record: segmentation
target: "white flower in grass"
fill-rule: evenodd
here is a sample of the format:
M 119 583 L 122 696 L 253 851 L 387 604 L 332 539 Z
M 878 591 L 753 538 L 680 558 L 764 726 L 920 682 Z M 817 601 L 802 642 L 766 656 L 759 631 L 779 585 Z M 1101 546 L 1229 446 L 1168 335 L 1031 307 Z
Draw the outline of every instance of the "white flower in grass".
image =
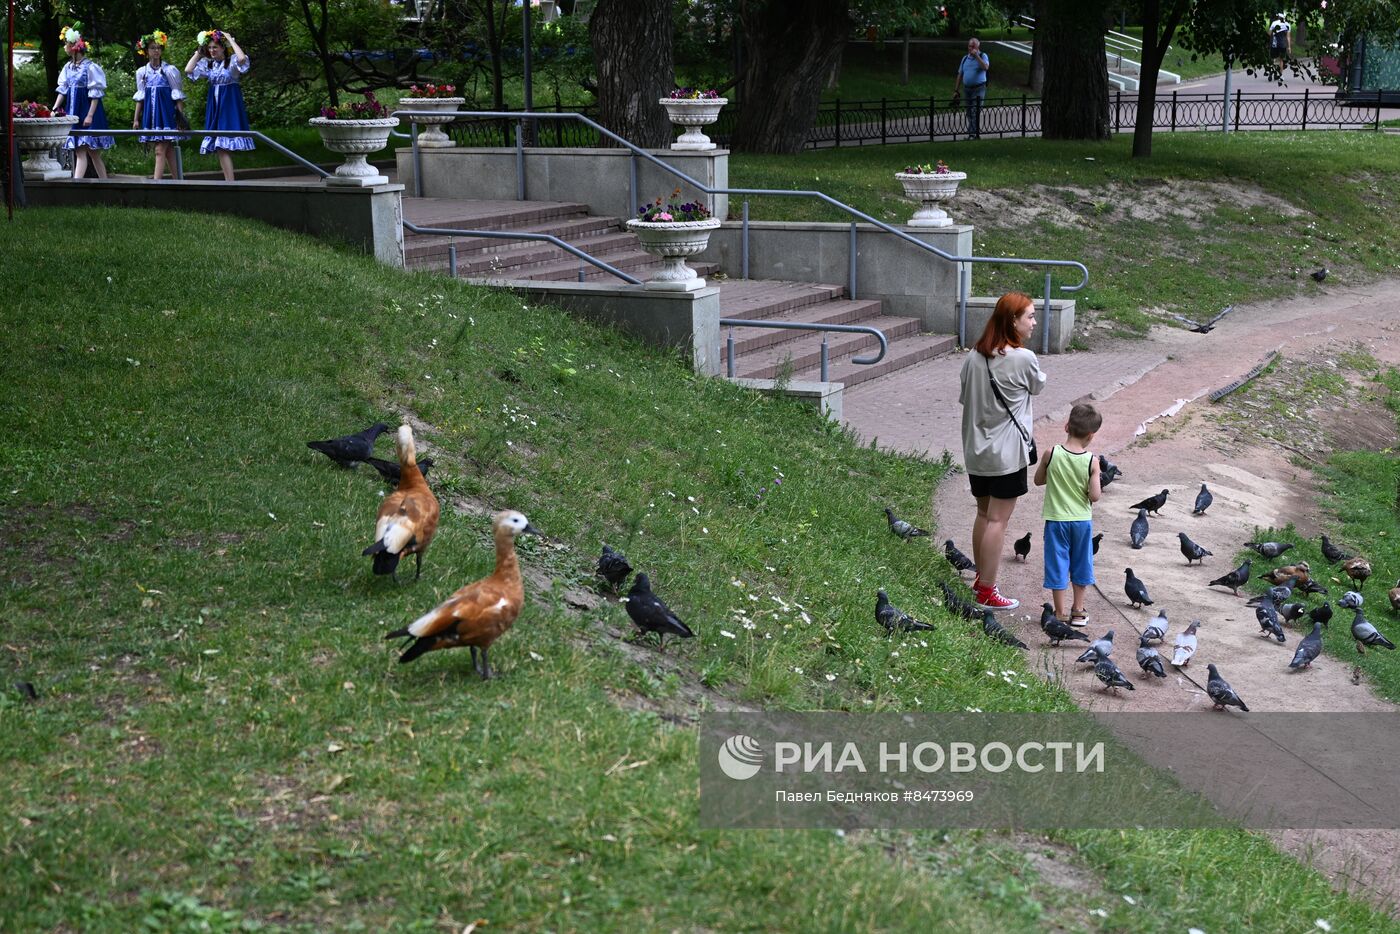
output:
M 1197 928 L 1193 927 L 1188 929 L 1188 934 L 1205 934 L 1204 930 Z
M 700 515 L 699 509 L 693 506 L 691 508 L 693 513 L 698 516 Z
M 812 621 L 809 615 L 804 611 L 799 614 L 804 623 L 810 625 Z
M 897 651 L 892 651 L 890 655 L 891 658 L 896 658 L 900 656 L 900 653 Z
M 1121 896 L 1125 902 L 1130 905 L 1137 905 L 1136 899 L 1129 895 L 1125 894 Z
M 708 534 L 708 528 L 702 526 L 702 533 L 704 534 Z
M 748 599 L 752 602 L 758 602 L 760 598 L 754 594 L 749 594 Z
M 533 651 L 529 651 L 529 655 L 532 660 L 539 662 L 544 660 L 543 656 Z
M 744 586 L 743 582 L 736 578 L 731 580 L 731 585 L 736 587 L 743 588 Z
M 1101 908 L 1090 909 L 1088 913 L 1091 915 L 1102 918 L 1108 918 L 1108 912 Z
M 776 568 L 775 568 L 771 566 L 765 566 L 765 569 L 770 572 L 776 573 Z
M 981 708 L 972 706 L 968 706 L 964 708 L 965 712 L 975 713 L 979 713 L 983 712 Z
M 825 677 L 828 682 L 834 682 L 837 676 L 834 674 L 828 673 Z
M 756 624 L 751 621 L 745 621 L 742 625 L 745 630 L 752 630 L 756 629 Z
M 929 644 L 925 641 L 927 640 L 920 639 L 918 644 L 922 647 L 927 647 L 928 645 Z
M 792 670 L 795 673 L 799 675 L 803 675 L 804 673 L 803 669 L 799 667 L 793 667 Z
M 696 498 L 693 496 L 687 496 L 686 498 L 688 502 L 692 503 L 696 503 Z
M 1321 918 L 1315 919 L 1315 926 L 1319 929 L 1325 932 L 1330 932 L 1332 929 L 1331 924 L 1326 920 Z
M 720 633 L 722 636 L 731 639 L 736 639 L 737 637 L 735 634 L 726 630 L 721 630 Z

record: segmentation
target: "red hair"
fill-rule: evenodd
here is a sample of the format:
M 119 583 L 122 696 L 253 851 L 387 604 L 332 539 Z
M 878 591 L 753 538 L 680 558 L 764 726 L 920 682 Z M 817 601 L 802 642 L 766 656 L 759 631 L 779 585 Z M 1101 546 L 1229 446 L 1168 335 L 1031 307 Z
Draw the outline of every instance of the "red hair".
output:
M 1008 347 L 1019 349 L 1022 345 L 1015 329 L 1015 321 L 1023 313 L 1034 308 L 1034 300 L 1027 294 L 1020 292 L 1010 292 L 1003 295 L 998 301 L 988 321 L 981 337 L 977 342 L 974 349 L 985 357 L 990 358 L 1003 352 Z

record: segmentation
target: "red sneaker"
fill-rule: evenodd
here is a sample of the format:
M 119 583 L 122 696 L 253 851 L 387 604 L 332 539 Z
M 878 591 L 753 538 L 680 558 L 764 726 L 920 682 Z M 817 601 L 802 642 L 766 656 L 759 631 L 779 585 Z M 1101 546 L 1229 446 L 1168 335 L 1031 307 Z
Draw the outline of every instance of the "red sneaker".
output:
M 980 608 L 996 611 L 1004 611 L 1016 609 L 1020 605 L 1018 600 L 1007 598 L 1000 594 L 997 586 L 993 585 L 989 587 L 984 587 L 974 592 L 974 597 L 977 604 Z

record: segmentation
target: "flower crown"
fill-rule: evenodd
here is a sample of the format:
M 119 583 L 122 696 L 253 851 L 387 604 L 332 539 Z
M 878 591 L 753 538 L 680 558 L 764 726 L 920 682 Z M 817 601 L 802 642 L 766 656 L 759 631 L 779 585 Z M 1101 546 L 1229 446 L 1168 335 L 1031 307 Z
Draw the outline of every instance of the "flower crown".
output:
M 153 42 L 163 47 L 168 44 L 168 37 L 166 33 L 158 29 L 154 29 L 151 33 L 143 35 L 136 46 L 137 54 L 146 55 L 146 49 L 149 44 Z
M 226 44 L 226 38 L 224 33 L 218 29 L 210 29 L 197 34 L 197 45 L 202 48 L 211 42 L 216 42 L 221 45 Z
M 60 43 L 66 46 L 71 45 L 83 50 L 87 50 L 87 45 L 79 30 L 80 24 L 75 23 L 71 26 L 59 28 L 59 37 Z

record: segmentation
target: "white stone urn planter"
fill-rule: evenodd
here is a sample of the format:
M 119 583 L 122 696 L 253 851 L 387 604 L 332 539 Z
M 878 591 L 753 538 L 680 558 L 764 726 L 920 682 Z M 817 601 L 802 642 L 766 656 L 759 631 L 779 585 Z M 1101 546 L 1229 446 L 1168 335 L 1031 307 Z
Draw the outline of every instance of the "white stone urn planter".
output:
M 71 174 L 52 156 L 52 150 L 63 145 L 69 135 L 69 130 L 79 121 L 76 115 L 52 117 L 13 118 L 14 134 L 18 148 L 29 155 L 22 164 L 23 177 L 28 180 L 51 180 L 65 178 Z
M 717 149 L 716 145 L 702 132 L 701 127 L 715 123 L 721 110 L 728 102 L 726 98 L 690 99 L 661 98 L 659 102 L 666 108 L 671 123 L 684 128 L 684 132 L 671 146 L 672 150 L 695 151 L 707 151 Z
M 718 217 L 698 221 L 651 222 L 635 219 L 627 221 L 627 229 L 637 235 L 645 251 L 661 259 L 664 268 L 654 277 L 643 285 L 646 289 L 664 291 L 695 291 L 705 287 L 705 280 L 686 264 L 685 259 L 706 250 L 711 232 L 721 226 Z
M 373 119 L 345 120 L 317 117 L 309 120 L 309 125 L 317 129 L 321 136 L 323 144 L 328 150 L 346 155 L 345 162 L 337 168 L 333 176 L 326 179 L 326 184 L 334 186 L 370 186 L 388 183 L 388 179 L 367 163 L 367 155 L 387 147 L 390 131 L 399 125 L 399 119 L 395 117 Z
M 435 98 L 402 98 L 398 104 L 398 109 L 416 111 L 435 111 L 433 116 L 413 116 L 408 118 L 411 123 L 427 128 L 424 132 L 418 136 L 418 145 L 422 148 L 446 148 L 455 144 L 440 126 L 456 120 L 456 112 L 465 102 L 465 97 L 437 97 Z
M 906 225 L 912 227 L 947 227 L 953 223 L 944 210 L 938 207 L 939 203 L 953 198 L 960 182 L 966 179 L 966 172 L 949 172 L 943 173 L 896 173 L 895 177 L 903 186 L 906 197 L 922 202 Z

